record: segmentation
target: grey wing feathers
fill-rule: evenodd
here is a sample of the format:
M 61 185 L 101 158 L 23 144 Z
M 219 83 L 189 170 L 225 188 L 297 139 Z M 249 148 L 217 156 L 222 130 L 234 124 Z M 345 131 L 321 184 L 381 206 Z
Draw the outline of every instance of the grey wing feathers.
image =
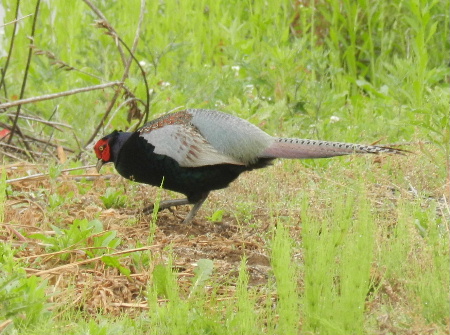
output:
M 247 121 L 229 114 L 215 111 L 203 110 L 188 110 L 192 115 L 192 123 L 212 146 L 219 152 L 236 160 L 246 165 L 256 162 L 260 157 L 261 153 L 275 141 L 275 138 L 266 133 L 254 125 Z
M 170 157 L 178 162 L 181 167 L 197 167 L 209 165 L 224 164 L 244 165 L 241 162 L 218 151 L 206 141 L 204 137 L 200 134 L 192 127 L 188 125 L 168 125 L 161 128 L 155 129 L 150 132 L 139 135 L 155 147 L 154 151 L 156 154 L 165 155 Z
M 299 159 L 314 158 L 322 158 L 345 155 L 357 153 L 358 154 L 363 154 L 370 153 L 374 154 L 383 153 L 388 153 L 403 154 L 403 150 L 400 150 L 387 147 L 355 144 L 303 139 L 281 138 L 277 138 L 272 145 L 266 148 L 262 153 L 260 157 L 269 158 L 295 158 Z

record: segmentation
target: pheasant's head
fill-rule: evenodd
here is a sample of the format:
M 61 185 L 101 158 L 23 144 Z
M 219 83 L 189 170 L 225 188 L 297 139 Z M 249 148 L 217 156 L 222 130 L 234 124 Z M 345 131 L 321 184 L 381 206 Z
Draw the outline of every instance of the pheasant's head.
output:
M 119 133 L 119 132 L 115 130 L 115 131 L 99 140 L 95 145 L 94 147 L 94 151 L 98 159 L 97 166 L 96 164 L 97 171 L 101 171 L 100 170 L 103 164 L 114 161 L 113 160 L 112 153 L 112 145 L 114 144 L 115 140 Z

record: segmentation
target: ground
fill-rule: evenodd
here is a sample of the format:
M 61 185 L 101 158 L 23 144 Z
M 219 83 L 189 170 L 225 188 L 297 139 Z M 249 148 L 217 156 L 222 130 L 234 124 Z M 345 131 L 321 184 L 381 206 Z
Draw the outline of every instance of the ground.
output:
M 340 161 L 349 166 L 340 170 L 344 179 L 327 174 L 327 167 L 312 168 L 296 162 L 277 162 L 269 168 L 244 174 L 227 189 L 213 192 L 193 222 L 187 226 L 181 223 L 191 207 L 184 206 L 160 212 L 156 223 L 153 241 L 149 244 L 152 226 L 152 215 L 141 215 L 138 210 L 158 198 L 180 197 L 179 194 L 129 182 L 117 175 L 112 167 L 105 169 L 103 176 L 90 169 L 83 176 L 62 174 L 54 179 L 44 176 L 11 183 L 5 209 L 5 225 L 0 239 L 24 248 L 18 255 L 25 263 L 27 274 L 48 278 L 52 290 L 50 299 L 56 309 L 76 308 L 85 311 L 118 314 L 125 311 L 131 315 L 147 309 L 145 292 L 155 265 L 167 263 L 170 250 L 174 258 L 173 266 L 178 276 L 178 283 L 187 296 L 192 283 L 192 278 L 199 259 L 211 259 L 214 264 L 213 279 L 215 293 L 223 299 L 233 299 L 236 282 L 242 257 L 246 256 L 250 286 L 274 294 L 266 286 L 271 275 L 270 243 L 276 222 L 287 222 L 292 239 L 295 261 L 302 262 L 302 235 L 301 212 L 299 202 L 302 197 L 310 197 L 319 214 L 330 199 L 323 198 L 318 185 L 326 180 L 331 185 L 342 186 L 343 180 L 361 178 L 352 169 L 353 159 L 344 158 Z M 65 228 L 75 220 L 85 218 L 89 220 L 100 219 L 106 231 L 116 231 L 122 242 L 112 253 L 119 255 L 124 252 L 142 255 L 150 249 L 153 262 L 137 261 L 132 256 L 121 258 L 121 264 L 131 270 L 131 276 L 123 276 L 117 268 L 106 266 L 100 259 L 87 257 L 88 245 L 70 248 L 69 257 L 61 258 L 62 251 L 49 252 L 45 243 L 28 237 L 36 233 L 52 236 L 56 233 L 51 225 Z M 368 192 L 372 199 L 372 204 L 386 224 L 394 224 L 395 218 L 391 210 L 399 198 L 414 198 L 413 185 L 425 185 L 434 172 L 410 165 L 414 157 L 389 156 L 362 158 L 379 178 L 369 184 Z M 435 326 L 424 323 L 418 316 L 417 329 L 404 330 L 398 321 L 405 315 L 414 318 L 415 309 L 408 310 L 410 302 L 405 301 L 404 289 L 400 281 L 381 283 L 378 296 L 367 304 L 368 313 L 376 314 L 378 334 L 390 333 L 417 334 L 436 330 Z M 101 198 L 108 186 L 120 190 L 127 198 L 119 208 L 106 208 Z M 8 166 L 8 179 L 42 171 L 42 166 L 15 164 Z M 389 181 L 389 174 L 396 169 L 409 180 L 411 188 Z M 48 208 L 49 195 L 54 194 L 67 198 L 54 208 Z M 383 270 L 373 265 L 373 281 L 382 282 Z M 214 222 L 210 217 L 219 210 L 224 211 L 220 222 Z M 394 314 L 382 312 L 385 305 L 392 305 Z M 429 197 L 442 195 L 443 189 L 436 188 Z M 329 169 L 334 173 L 337 163 Z M 298 287 L 304 286 L 300 277 Z

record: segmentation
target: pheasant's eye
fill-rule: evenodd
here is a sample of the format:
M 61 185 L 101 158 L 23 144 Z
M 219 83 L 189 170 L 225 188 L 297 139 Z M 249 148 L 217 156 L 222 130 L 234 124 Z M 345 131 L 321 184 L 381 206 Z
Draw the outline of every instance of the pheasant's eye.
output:
M 101 146 L 97 149 L 101 152 L 104 150 L 105 146 L 103 145 L 104 146 Z

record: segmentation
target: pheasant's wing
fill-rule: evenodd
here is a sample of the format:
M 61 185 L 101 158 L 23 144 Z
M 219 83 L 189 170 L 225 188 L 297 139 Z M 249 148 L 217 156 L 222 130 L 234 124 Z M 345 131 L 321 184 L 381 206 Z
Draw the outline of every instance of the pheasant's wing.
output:
M 220 152 L 211 145 L 195 128 L 188 124 L 177 124 L 173 125 L 166 125 L 160 128 L 154 129 L 148 132 L 141 132 L 140 136 L 149 143 L 155 147 L 154 153 L 168 156 L 177 161 L 180 166 L 185 167 L 198 167 L 210 165 L 227 164 L 244 165 L 244 163 L 226 154 Z
M 260 158 L 261 153 L 275 141 L 275 138 L 266 133 L 251 123 L 245 120 L 232 115 L 216 111 L 196 109 L 187 110 L 192 116 L 191 123 L 216 150 L 234 159 L 247 165 L 254 163 Z

